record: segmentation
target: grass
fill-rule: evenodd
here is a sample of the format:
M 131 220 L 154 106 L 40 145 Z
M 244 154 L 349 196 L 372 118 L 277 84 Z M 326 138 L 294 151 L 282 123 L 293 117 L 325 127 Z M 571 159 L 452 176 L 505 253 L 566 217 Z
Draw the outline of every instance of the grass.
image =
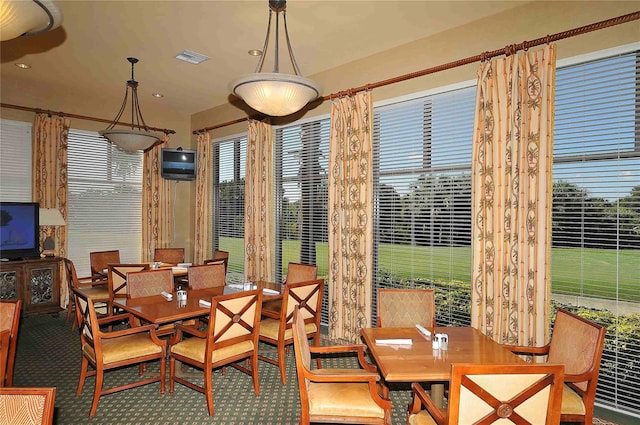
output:
M 620 251 L 597 249 L 565 248 L 553 248 L 551 254 L 552 293 L 574 295 L 636 302 L 640 301 L 640 250 L 628 250 Z M 387 244 L 380 244 L 378 258 L 380 269 L 399 279 L 411 279 L 420 278 L 441 281 L 452 281 L 471 282 L 471 247 L 429 247 Z M 243 272 L 244 244 L 242 239 L 230 238 L 221 238 L 220 249 L 230 251 L 230 270 Z M 287 240 L 283 245 L 283 276 L 289 262 L 299 262 L 299 242 Z M 328 243 L 318 243 L 316 247 L 318 272 L 318 276 L 326 276 L 328 272 Z

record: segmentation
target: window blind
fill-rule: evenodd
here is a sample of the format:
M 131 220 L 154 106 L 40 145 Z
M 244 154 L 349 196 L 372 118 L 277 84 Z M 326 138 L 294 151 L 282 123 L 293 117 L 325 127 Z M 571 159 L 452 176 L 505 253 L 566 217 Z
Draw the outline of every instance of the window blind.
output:
M 122 262 L 136 263 L 141 261 L 142 217 L 141 203 L 142 190 L 143 156 L 141 152 L 127 153 L 116 148 L 97 133 L 71 129 L 69 133 L 68 148 L 68 236 L 69 258 L 74 262 L 79 276 L 86 276 L 90 274 L 89 252 L 119 249 Z
M 640 94 L 639 51 L 635 51 L 559 68 L 556 77 L 553 188 L 553 244 L 551 260 L 553 298 L 580 307 L 589 318 L 609 327 L 599 378 L 597 399 L 599 403 L 638 413 L 639 406 L 635 391 L 640 385 L 640 376 L 636 373 L 640 360 L 640 331 L 638 322 L 630 315 L 640 312 L 640 162 L 639 100 Z M 599 310 L 609 310 L 607 314 L 595 314 Z
M 375 219 L 374 224 L 375 270 L 373 300 L 374 324 L 377 311 L 377 289 L 384 287 L 428 287 L 436 290 L 437 320 L 439 325 L 468 325 L 470 321 L 469 283 L 471 279 L 471 143 L 473 134 L 475 87 L 436 93 L 420 98 L 379 107 L 374 110 L 374 177 Z
M 329 118 L 279 128 L 275 130 L 276 186 L 276 279 L 282 281 L 286 276 L 289 262 L 298 262 L 317 265 L 318 277 L 325 279 L 321 322 L 328 325 L 328 291 L 327 283 L 328 273 L 328 241 L 327 236 L 328 170 L 330 126 Z
M 213 200 L 214 208 L 213 221 L 213 233 L 214 249 L 229 251 L 228 276 L 228 281 L 244 282 L 244 201 L 247 136 L 213 142 L 213 160 L 214 166 L 213 181 Z
M 31 188 L 32 182 L 32 124 L 24 122 L 8 120 L 2 119 L 0 127 L 0 200 L 6 201 L 23 202 L 32 202 L 32 192 Z

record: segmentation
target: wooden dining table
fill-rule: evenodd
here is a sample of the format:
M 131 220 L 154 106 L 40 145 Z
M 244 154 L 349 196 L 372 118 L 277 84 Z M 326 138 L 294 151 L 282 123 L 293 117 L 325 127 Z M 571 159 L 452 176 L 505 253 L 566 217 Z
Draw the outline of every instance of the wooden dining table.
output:
M 200 300 L 211 302 L 214 297 L 235 292 L 241 292 L 245 290 L 243 284 L 221 286 L 203 289 L 187 289 L 187 300 L 178 300 L 175 291 L 171 300 L 167 300 L 161 295 L 156 295 L 132 299 L 124 298 L 114 298 L 114 306 L 132 314 L 146 322 L 153 323 L 157 325 L 195 318 L 208 315 L 211 307 L 200 304 Z M 246 289 L 263 289 L 263 301 L 282 298 L 283 286 L 277 283 L 261 281 L 254 282 Z
M 443 406 L 443 383 L 450 380 L 452 363 L 503 364 L 515 364 L 524 363 L 522 359 L 473 327 L 438 327 L 429 329 L 431 337 L 427 338 L 415 328 L 383 328 L 365 328 L 361 330 L 361 335 L 377 365 L 380 372 L 386 382 L 427 382 L 432 384 L 432 398 L 437 405 Z M 448 346 L 446 350 L 433 348 L 432 340 L 435 333 L 443 333 L 448 335 Z M 406 344 L 391 344 L 395 341 L 411 342 Z

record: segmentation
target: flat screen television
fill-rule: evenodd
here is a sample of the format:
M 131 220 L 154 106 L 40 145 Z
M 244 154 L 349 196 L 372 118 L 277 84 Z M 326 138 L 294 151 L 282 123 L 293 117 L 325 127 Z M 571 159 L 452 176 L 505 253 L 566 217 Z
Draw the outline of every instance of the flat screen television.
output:
M 0 258 L 12 260 L 27 258 L 35 258 L 40 256 L 39 237 L 39 203 L 35 202 L 3 202 L 0 202 Z
M 196 178 L 197 164 L 197 152 L 194 150 L 188 150 L 180 148 L 173 149 L 169 148 L 163 148 L 161 152 L 161 162 L 162 166 L 161 171 L 161 176 L 166 179 L 173 180 L 193 180 Z

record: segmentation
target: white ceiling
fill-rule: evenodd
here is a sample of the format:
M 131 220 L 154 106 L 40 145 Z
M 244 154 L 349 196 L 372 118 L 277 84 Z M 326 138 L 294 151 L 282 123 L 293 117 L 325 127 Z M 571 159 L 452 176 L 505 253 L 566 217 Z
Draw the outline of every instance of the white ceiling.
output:
M 113 103 L 114 115 L 122 100 L 126 80 L 130 78 L 130 66 L 126 59 L 130 55 L 141 59 L 135 70 L 136 80 L 140 81 L 139 96 L 143 111 L 146 103 L 162 101 L 167 109 L 184 114 L 192 114 L 227 102 L 229 97 L 228 83 L 239 75 L 253 72 L 258 59 L 247 54 L 250 48 L 262 49 L 268 17 L 268 0 L 202 1 L 111 1 L 56 1 L 63 14 L 62 26 L 47 33 L 5 41 L 1 45 L 1 69 L 2 87 L 54 87 L 57 92 L 104 99 L 105 104 Z M 288 29 L 297 62 L 306 77 L 316 73 L 521 5 L 527 1 L 332 1 L 290 0 L 287 4 Z M 186 49 L 211 57 L 199 66 L 179 61 L 173 56 Z M 18 62 L 28 63 L 33 68 L 22 70 L 13 65 Z M 288 72 L 284 67 L 286 57 L 280 57 L 281 71 Z M 151 97 L 155 91 L 165 95 L 159 100 Z M 269 49 L 266 58 L 272 57 L 274 51 Z M 23 105 L 47 108 L 47 105 Z M 270 72 L 270 65 L 263 70 Z

